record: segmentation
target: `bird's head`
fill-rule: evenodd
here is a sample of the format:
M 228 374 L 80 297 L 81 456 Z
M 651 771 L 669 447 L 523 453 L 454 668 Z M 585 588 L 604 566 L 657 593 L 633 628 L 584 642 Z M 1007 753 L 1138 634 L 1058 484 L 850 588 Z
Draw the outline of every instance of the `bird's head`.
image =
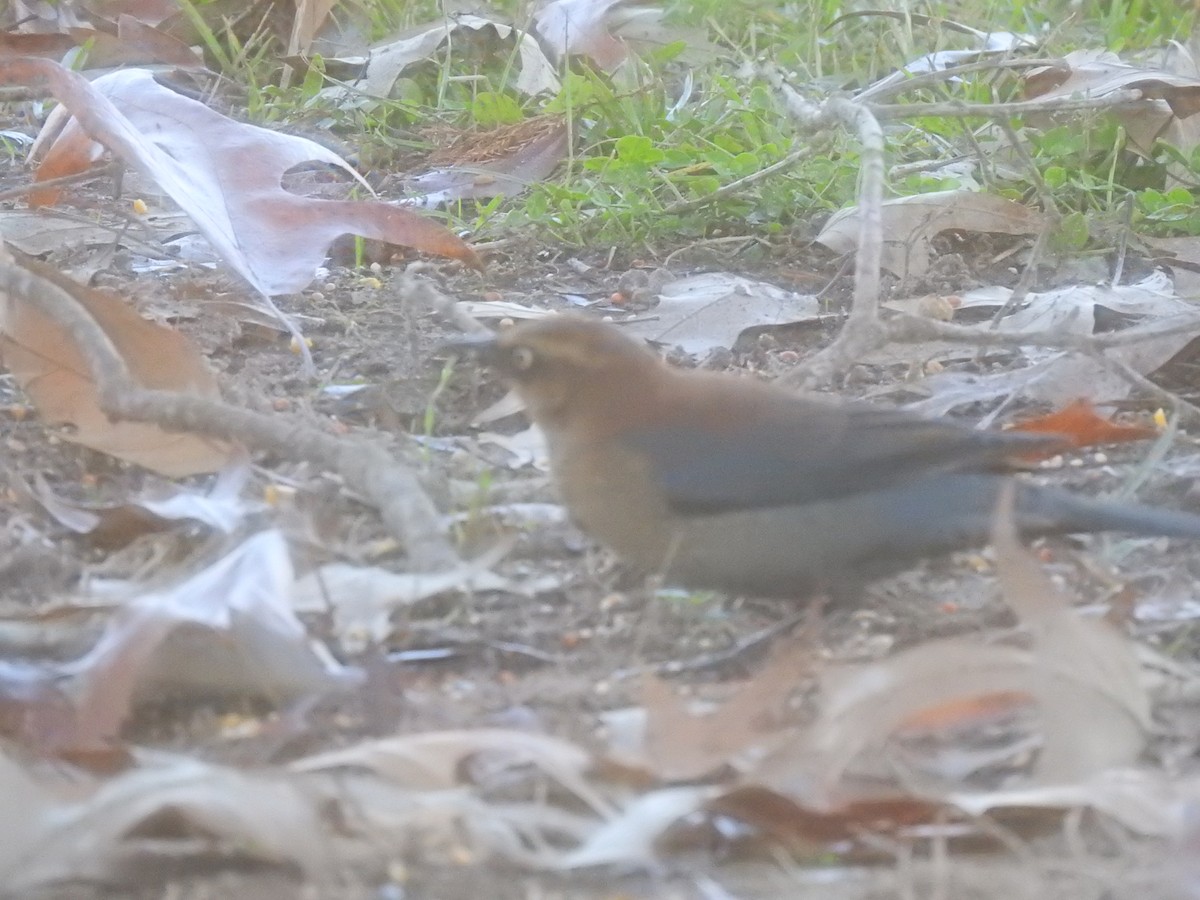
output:
M 622 333 L 618 327 L 577 316 L 560 315 L 518 324 L 482 340 L 468 340 L 453 346 L 471 349 L 517 390 L 534 420 L 543 426 L 559 424 L 580 411 L 594 418 L 606 412 L 615 413 L 634 399 L 629 390 L 649 387 L 663 364 L 643 343 Z

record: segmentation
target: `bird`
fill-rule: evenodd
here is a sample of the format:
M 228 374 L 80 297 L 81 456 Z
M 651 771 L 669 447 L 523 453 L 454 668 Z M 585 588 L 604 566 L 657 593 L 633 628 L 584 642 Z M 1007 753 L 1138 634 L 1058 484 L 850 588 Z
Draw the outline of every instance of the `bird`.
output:
M 906 410 L 802 394 L 774 383 L 725 372 L 687 370 L 666 364 L 652 348 L 613 325 L 575 314 L 559 314 L 517 324 L 485 338 L 468 338 L 454 346 L 471 350 L 518 393 L 530 418 L 545 433 L 552 477 L 570 516 L 580 528 L 634 568 L 676 587 L 766 598 L 858 595 L 865 583 L 908 568 L 921 559 L 988 543 L 1001 491 L 1015 480 L 1014 521 L 1022 537 L 1108 531 L 1200 539 L 1200 514 L 1085 497 L 1013 476 L 1021 456 L 1062 446 L 1056 435 L 977 429 L 949 419 L 930 419 Z

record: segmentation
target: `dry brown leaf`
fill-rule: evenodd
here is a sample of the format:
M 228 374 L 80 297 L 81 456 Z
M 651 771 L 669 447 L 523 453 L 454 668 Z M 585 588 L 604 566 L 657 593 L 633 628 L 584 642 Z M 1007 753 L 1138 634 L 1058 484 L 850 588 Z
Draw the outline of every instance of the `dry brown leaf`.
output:
M 299 612 L 331 616 L 334 630 L 343 651 L 360 654 L 368 647 L 386 642 L 393 630 L 392 617 L 398 610 L 432 596 L 455 590 L 511 590 L 512 583 L 489 571 L 511 548 L 511 542 L 502 541 L 481 556 L 454 569 L 430 573 L 412 572 L 396 573 L 380 567 L 367 567 L 341 563 L 331 563 L 314 570 L 296 584 L 293 594 L 293 607 Z
M 174 478 L 215 471 L 230 463 L 237 455 L 234 446 L 196 435 L 167 432 L 149 423 L 111 422 L 99 407 L 97 387 L 77 346 L 62 328 L 22 298 L 7 296 L 0 307 L 0 358 L 49 424 L 69 423 L 74 429 L 63 438 Z M 112 293 L 79 285 L 48 265 L 24 257 L 19 264 L 74 296 L 106 333 L 126 361 L 134 380 L 146 388 L 167 390 L 193 396 L 218 398 L 218 385 L 196 348 L 181 333 L 139 317 L 126 302 Z
M 729 816 L 755 829 L 772 842 L 798 853 L 811 854 L 831 845 L 854 840 L 865 832 L 888 833 L 903 828 L 945 820 L 945 804 L 883 789 L 877 796 L 859 798 L 830 809 L 814 809 L 806 807 L 793 799 L 756 785 L 744 785 L 732 789 L 709 801 L 705 810 L 711 814 Z
M 559 59 L 576 54 L 586 56 L 608 71 L 614 69 L 630 55 L 627 45 L 612 34 L 610 30 L 612 13 L 622 0 L 548 0 L 541 3 L 533 18 L 536 31 Z
M 122 548 L 144 534 L 164 532 L 182 522 L 200 523 L 216 531 L 228 534 L 244 522 L 248 515 L 262 505 L 244 501 L 239 497 L 247 469 L 230 468 L 222 471 L 211 491 L 204 493 L 182 488 L 173 483 L 144 486 L 138 497 L 119 503 L 87 503 L 74 501 L 57 495 L 41 473 L 36 473 L 32 488 L 26 485 L 17 473 L 12 475 L 14 487 L 24 491 L 60 524 L 75 533 L 86 536 L 92 545 L 108 549 Z
M 296 12 L 287 51 L 288 55 L 308 55 L 314 39 L 321 28 L 337 0 L 296 0 Z
M 9 810 L 20 812 L 21 827 L 5 830 L 5 845 L 0 854 L 0 878 L 10 896 L 41 896 L 62 891 L 64 885 L 103 882 L 135 870 L 142 885 L 159 862 L 212 861 L 214 853 L 249 864 L 295 867 L 319 884 L 331 862 L 329 837 L 313 800 L 289 781 L 262 773 L 245 773 L 188 759 L 162 756 L 107 781 L 90 783 L 76 775 L 40 773 L 36 780 L 7 758 L 0 758 L 0 780 Z
M 311 639 L 289 605 L 293 574 L 286 542 L 278 531 L 265 531 L 251 537 L 208 566 L 176 583 L 127 599 L 94 647 L 80 659 L 59 667 L 58 675 L 70 677 L 77 708 L 72 747 L 101 745 L 116 738 L 135 701 L 163 695 L 175 697 L 226 695 L 292 698 L 357 684 L 360 672 L 332 661 Z
M 744 332 L 753 328 L 771 327 L 818 321 L 825 312 L 825 308 L 816 296 L 799 294 L 763 281 L 746 278 L 729 272 L 715 271 L 667 281 L 656 290 L 651 288 L 647 293 L 658 296 L 651 315 L 636 318 L 621 328 L 629 334 L 669 346 L 679 346 L 687 353 L 702 356 L 719 347 L 732 347 Z
M 180 11 L 177 0 L 89 0 L 85 7 L 92 17 L 99 17 L 112 21 L 124 15 L 130 16 L 150 25 L 157 25 Z
M 76 40 L 67 34 L 41 33 L 14 33 L 0 30 L 0 58 L 27 56 L 42 56 L 54 60 L 61 59 L 66 52 L 76 46 Z
M 91 70 L 134 64 L 162 63 L 187 69 L 204 69 L 203 60 L 183 42 L 131 16 L 123 14 L 118 17 L 115 28 L 109 23 L 99 22 L 104 27 L 69 27 L 65 33 L 53 34 L 0 32 L 0 58 L 8 56 L 39 56 L 55 61 L 61 60 L 65 53 L 78 47 L 86 47 L 86 56 L 82 58 L 84 68 Z
M 644 749 L 645 763 L 658 778 L 669 781 L 695 779 L 710 775 L 723 766 L 737 766 L 747 755 L 754 756 L 766 751 L 764 746 L 779 742 L 784 733 L 780 718 L 787 700 L 814 667 L 816 659 L 811 638 L 803 636 L 777 642 L 767 664 L 711 713 L 703 716 L 693 714 L 663 680 L 649 676 L 644 683 L 642 697 L 646 712 L 645 744 Z
M 390 95 L 398 78 L 409 66 L 432 59 L 442 62 L 446 48 L 461 43 L 476 45 L 481 42 L 498 41 L 505 45 L 516 45 L 512 85 L 523 94 L 557 93 L 561 86 L 555 67 L 546 56 L 534 36 L 510 25 L 478 15 L 461 12 L 435 21 L 421 24 L 374 45 L 371 49 L 362 76 L 348 85 L 339 85 L 324 89 L 322 94 L 340 103 L 361 107 L 364 97 L 385 98 Z M 498 47 L 497 52 L 511 52 Z
M 1041 750 L 1027 780 L 1033 784 L 1067 783 L 1134 760 L 1143 747 L 1150 719 L 1150 705 L 1130 642 L 1106 622 L 1080 617 L 1015 537 L 1010 505 L 999 511 L 993 540 L 1004 598 L 1030 633 L 1031 649 L 960 638 L 930 641 L 871 664 L 827 667 L 820 673 L 819 717 L 793 739 L 782 743 L 749 774 L 759 783 L 819 809 L 835 805 L 844 775 L 858 761 L 887 759 L 886 745 L 903 728 L 941 716 L 950 726 L 963 720 L 949 711 L 988 708 L 999 697 L 1030 696 L 1040 711 Z M 928 796 L 945 795 L 949 778 L 910 776 Z
M 1200 792 L 1200 785 L 1193 776 L 1184 778 L 1149 769 L 1113 768 L 1074 783 L 989 792 L 956 794 L 950 798 L 959 808 L 975 816 L 1005 810 L 1066 810 L 1093 809 L 1110 817 L 1137 834 L 1179 839 L 1195 828 L 1193 811 Z
M 205 69 L 203 59 L 183 42 L 130 15 L 122 14 L 117 19 L 116 35 L 100 31 L 71 29 L 71 34 L 81 45 L 88 44 L 87 67 L 93 69 L 135 64 L 160 63 L 186 69 Z
M 0 83 L 46 83 L 62 105 L 49 116 L 32 154 L 40 155 L 39 180 L 83 170 L 107 148 L 150 178 L 183 208 L 225 261 L 266 297 L 296 292 L 309 285 L 335 239 L 348 233 L 479 264 L 474 251 L 446 228 L 407 209 L 380 201 L 341 201 L 303 197 L 282 189 L 282 177 L 292 167 L 317 161 L 338 167 L 362 181 L 343 158 L 311 141 L 234 121 L 157 83 L 149 70 L 123 69 L 90 81 L 46 59 L 0 60 Z M 58 192 L 50 188 L 30 195 L 31 204 L 53 203 Z
M 207 567 L 172 584 L 124 598 L 93 647 L 78 658 L 62 664 L 0 664 L 0 732 L 39 753 L 78 760 L 122 747 L 119 734 L 135 703 L 149 699 L 230 696 L 286 700 L 354 685 L 361 681 L 358 670 L 335 663 L 310 638 L 288 604 L 293 575 L 286 543 L 280 533 L 268 531 L 251 537 Z M 74 617 L 56 629 L 68 646 L 76 642 L 67 631 L 90 631 L 91 620 Z
M 1079 50 L 1067 54 L 1062 61 L 1069 67 L 1065 72 L 1060 68 L 1033 69 L 1026 75 L 1025 90 L 1027 96 L 1045 101 L 1073 97 L 1103 97 L 1121 90 L 1134 89 L 1139 91 L 1147 103 L 1131 108 L 1114 109 L 1113 114 L 1125 125 L 1132 144 L 1144 155 L 1151 155 L 1156 140 L 1176 138 L 1173 142 L 1187 155 L 1195 145 L 1192 137 L 1184 138 L 1184 132 L 1169 130 L 1200 112 L 1200 79 L 1190 75 L 1126 64 L 1115 54 L 1107 51 Z
M 601 68 L 611 72 L 618 68 L 640 48 L 648 49 L 679 41 L 686 42 L 689 61 L 696 62 L 719 54 L 709 43 L 700 29 L 688 28 L 677 22 L 664 23 L 664 9 L 654 5 L 616 0 L 541 0 L 534 6 L 533 28 L 552 57 L 560 62 L 570 55 L 586 56 Z
M 902 278 L 921 276 L 928 270 L 932 256 L 932 240 L 946 230 L 1024 235 L 1037 233 L 1043 228 L 1044 216 L 1019 203 L 991 194 L 962 190 L 954 190 L 915 195 L 887 201 L 882 204 L 883 267 Z M 856 249 L 861 225 L 858 207 L 853 207 L 834 213 L 816 240 L 838 253 L 847 253 Z
M 1078 50 L 1067 54 L 1062 60 L 1069 68 L 1047 67 L 1030 70 L 1025 79 L 1025 94 L 1031 98 L 1048 99 L 1076 96 L 1102 97 L 1119 90 L 1130 88 L 1138 90 L 1148 99 L 1161 99 L 1168 103 L 1175 116 L 1186 117 L 1200 112 L 1200 81 L 1194 77 L 1164 70 L 1133 65 L 1123 62 L 1117 54 L 1100 50 Z
M 1006 602 L 1032 633 L 1034 658 L 1028 688 L 1043 712 L 1043 746 L 1031 781 L 1041 784 L 1071 783 L 1113 766 L 1132 763 L 1143 748 L 1151 723 L 1151 704 L 1141 677 L 1141 667 L 1130 640 L 1108 621 L 1080 616 L 1067 596 L 1054 585 L 1033 556 L 1018 540 L 1012 513 L 1013 491 L 1005 494 L 998 509 L 992 535 L 998 575 Z
M 347 748 L 300 759 L 289 766 L 295 772 L 316 772 L 334 769 L 366 769 L 391 782 L 404 787 L 426 790 L 441 790 L 462 785 L 464 778 L 464 764 L 473 757 L 487 757 L 493 770 L 499 765 L 508 767 L 535 766 L 574 790 L 583 784 L 583 775 L 591 766 L 591 755 L 573 743 L 547 735 L 495 728 L 481 728 L 400 735 L 363 742 Z M 589 796 L 594 792 L 583 787 L 579 796 Z

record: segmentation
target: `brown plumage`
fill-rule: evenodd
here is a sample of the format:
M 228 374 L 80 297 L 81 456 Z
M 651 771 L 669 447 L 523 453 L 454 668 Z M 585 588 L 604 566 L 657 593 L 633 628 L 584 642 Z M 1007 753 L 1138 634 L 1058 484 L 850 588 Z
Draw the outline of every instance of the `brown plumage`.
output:
M 1008 462 L 1016 455 L 1057 443 L 1055 437 L 975 430 L 949 421 L 933 421 L 902 411 L 805 397 L 756 379 L 667 367 L 647 347 L 613 326 L 574 316 L 558 316 L 512 327 L 475 347 L 521 395 L 530 416 L 546 433 L 554 476 L 568 510 L 578 525 L 635 567 L 680 585 L 775 597 L 794 597 L 885 574 L 922 557 L 986 542 Z M 1108 503 L 1022 482 L 1016 494 L 1017 527 L 1027 535 L 1110 530 L 1200 538 L 1200 516 L 1127 504 Z

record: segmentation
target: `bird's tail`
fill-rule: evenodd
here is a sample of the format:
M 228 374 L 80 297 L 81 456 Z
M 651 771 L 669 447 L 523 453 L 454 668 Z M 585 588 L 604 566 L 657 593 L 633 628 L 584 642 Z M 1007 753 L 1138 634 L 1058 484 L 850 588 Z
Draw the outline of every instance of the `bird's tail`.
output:
M 1019 529 L 1026 534 L 1044 534 L 1082 532 L 1113 531 L 1139 535 L 1200 539 L 1200 515 L 1174 510 L 1121 502 L 1098 500 L 1078 496 L 1058 489 L 1030 486 L 1019 491 L 1016 504 Z

